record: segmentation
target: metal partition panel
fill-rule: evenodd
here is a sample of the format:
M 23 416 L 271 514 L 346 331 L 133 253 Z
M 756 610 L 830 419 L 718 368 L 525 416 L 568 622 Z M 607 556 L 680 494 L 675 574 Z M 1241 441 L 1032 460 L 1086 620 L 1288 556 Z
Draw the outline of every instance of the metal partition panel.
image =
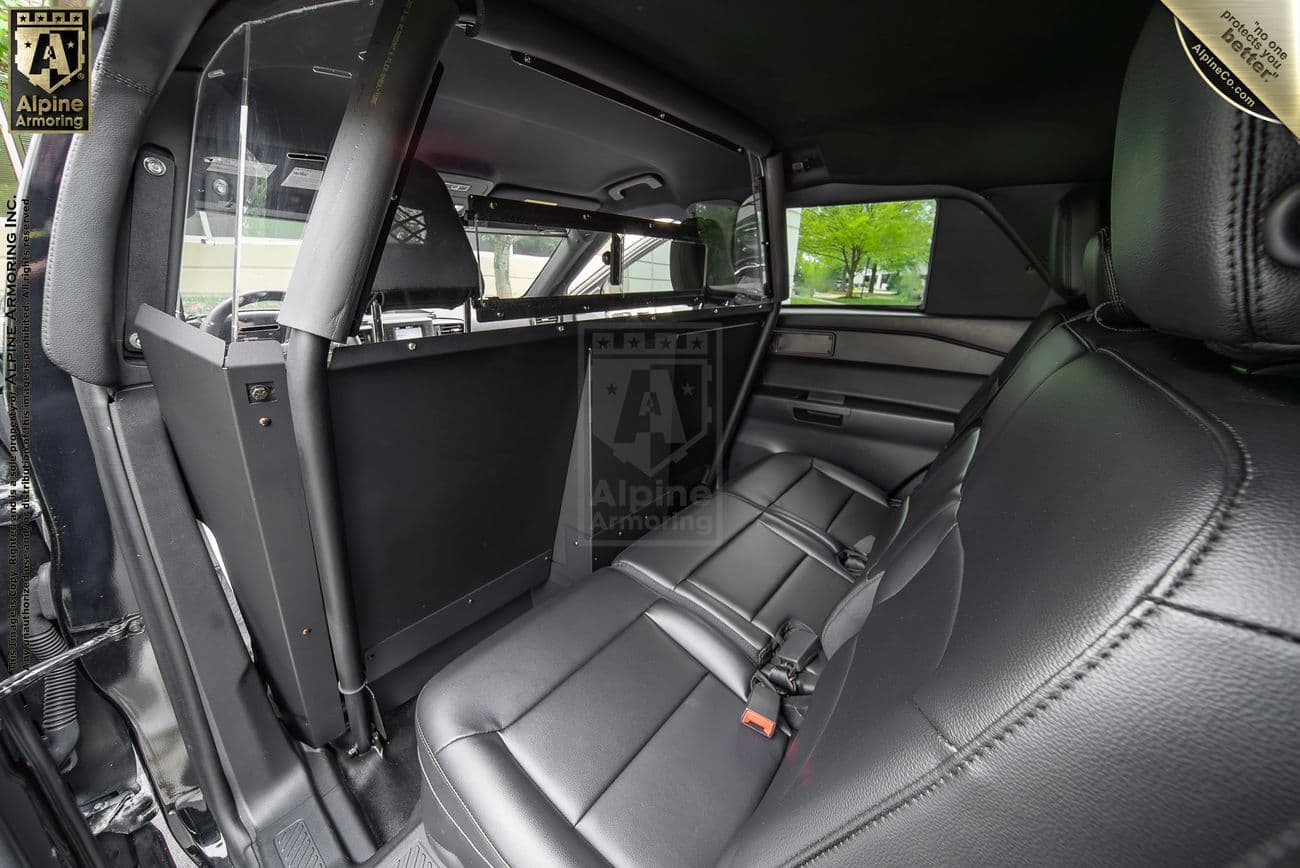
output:
M 484 345 L 473 336 L 444 336 L 412 344 L 418 350 L 394 357 L 391 349 L 408 345 L 370 345 L 337 351 L 329 382 L 350 573 L 368 679 L 378 678 L 544 580 L 574 430 L 581 373 L 577 339 L 573 330 L 548 332 L 546 338 Z
M 344 725 L 308 523 L 288 401 L 281 346 L 268 340 L 230 345 L 148 305 L 142 306 L 137 323 L 167 428 L 200 518 L 213 532 L 254 646 L 254 655 L 294 733 L 309 745 L 320 746 L 342 733 Z
M 720 320 L 649 324 L 635 320 L 608 320 L 336 348 L 328 377 L 350 574 L 368 680 L 380 678 L 547 580 L 575 439 L 589 436 L 578 410 L 593 337 L 614 332 L 635 336 L 707 333 L 718 352 L 713 357 L 716 399 L 726 405 L 733 400 L 759 330 L 757 316 L 728 313 Z M 686 487 L 698 484 L 715 456 L 716 427 L 674 463 L 672 479 Z M 607 454 L 600 471 L 616 490 L 620 483 L 618 463 Z M 574 561 L 575 578 L 605 561 Z

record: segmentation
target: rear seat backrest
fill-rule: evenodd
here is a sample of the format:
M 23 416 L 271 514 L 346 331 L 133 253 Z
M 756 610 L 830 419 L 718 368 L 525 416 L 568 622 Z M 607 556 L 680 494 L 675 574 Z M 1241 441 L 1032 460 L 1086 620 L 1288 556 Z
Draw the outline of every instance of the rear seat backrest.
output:
M 804 455 L 780 454 L 769 457 L 727 484 L 718 496 L 687 511 L 687 519 L 706 516 L 719 530 L 711 545 L 699 541 L 683 547 L 682 534 L 658 532 L 633 545 L 614 562 L 616 566 L 735 634 L 758 654 L 785 624 L 796 620 L 821 633 L 832 610 L 842 618 L 837 637 L 850 625 L 859 625 L 873 601 L 886 598 L 903 583 L 908 563 L 919 569 L 917 544 L 894 556 L 888 579 L 877 590 L 876 579 L 884 570 L 877 560 L 889 539 L 935 532 L 934 516 L 954 509 L 969 456 L 974 430 L 1001 391 L 1010 391 L 1003 406 L 1014 406 L 1055 369 L 1085 349 L 1070 333 L 1053 334 L 1054 328 L 1083 310 L 1084 244 L 1098 229 L 1102 209 L 1098 190 L 1084 185 L 1062 198 L 1053 216 L 1052 262 L 1057 282 L 1073 303 L 1044 312 L 1032 323 L 1010 353 L 967 404 L 956 423 L 953 438 L 927 473 L 940 479 L 917 487 L 899 502 L 843 469 Z M 867 565 L 865 573 L 847 572 L 836 561 L 849 553 Z

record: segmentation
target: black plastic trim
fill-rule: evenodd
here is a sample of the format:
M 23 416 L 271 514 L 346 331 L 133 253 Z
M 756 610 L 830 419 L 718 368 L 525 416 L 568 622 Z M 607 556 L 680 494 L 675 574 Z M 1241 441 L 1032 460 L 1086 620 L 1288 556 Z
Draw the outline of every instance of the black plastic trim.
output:
M 124 465 L 113 437 L 114 426 L 105 389 L 74 380 L 102 485 L 115 539 L 126 561 L 137 567 L 128 571 L 141 610 L 170 701 L 176 708 L 178 725 L 208 807 L 225 840 L 228 853 L 241 864 L 253 864 L 252 839 L 241 818 L 223 770 L 213 730 L 208 719 L 196 677 L 187 662 L 189 658 L 135 504 Z

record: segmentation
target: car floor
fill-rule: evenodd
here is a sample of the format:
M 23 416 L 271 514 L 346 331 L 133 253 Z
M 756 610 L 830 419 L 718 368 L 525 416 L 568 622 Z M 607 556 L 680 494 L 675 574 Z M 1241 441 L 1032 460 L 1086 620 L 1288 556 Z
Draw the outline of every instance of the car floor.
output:
M 340 771 L 372 832 L 379 841 L 391 841 L 407 828 L 418 803 L 420 768 L 416 752 L 416 735 L 414 723 L 415 698 L 384 714 L 384 723 L 389 739 L 381 754 L 373 750 L 360 757 L 340 756 Z
M 335 751 L 339 772 L 376 841 L 383 847 L 393 845 L 415 825 L 421 785 L 414 714 L 419 689 L 445 666 L 528 611 L 554 589 L 544 585 L 513 601 L 479 622 L 451 637 L 376 685 L 375 692 L 382 709 L 382 720 L 387 739 L 381 754 L 373 750 L 358 757 Z

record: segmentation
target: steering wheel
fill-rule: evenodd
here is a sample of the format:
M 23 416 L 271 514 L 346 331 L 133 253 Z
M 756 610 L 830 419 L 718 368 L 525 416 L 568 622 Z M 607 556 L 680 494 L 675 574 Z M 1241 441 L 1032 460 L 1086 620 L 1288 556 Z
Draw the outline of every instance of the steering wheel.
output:
M 232 313 L 234 306 L 232 298 L 226 298 L 213 307 L 201 323 L 200 330 L 229 341 L 231 336 Z M 241 293 L 239 297 L 239 308 L 265 301 L 281 302 L 285 297 L 285 292 L 280 290 L 256 290 Z M 241 314 L 240 324 L 242 328 L 249 325 L 256 326 L 274 322 L 279 312 L 272 310 L 246 311 Z

